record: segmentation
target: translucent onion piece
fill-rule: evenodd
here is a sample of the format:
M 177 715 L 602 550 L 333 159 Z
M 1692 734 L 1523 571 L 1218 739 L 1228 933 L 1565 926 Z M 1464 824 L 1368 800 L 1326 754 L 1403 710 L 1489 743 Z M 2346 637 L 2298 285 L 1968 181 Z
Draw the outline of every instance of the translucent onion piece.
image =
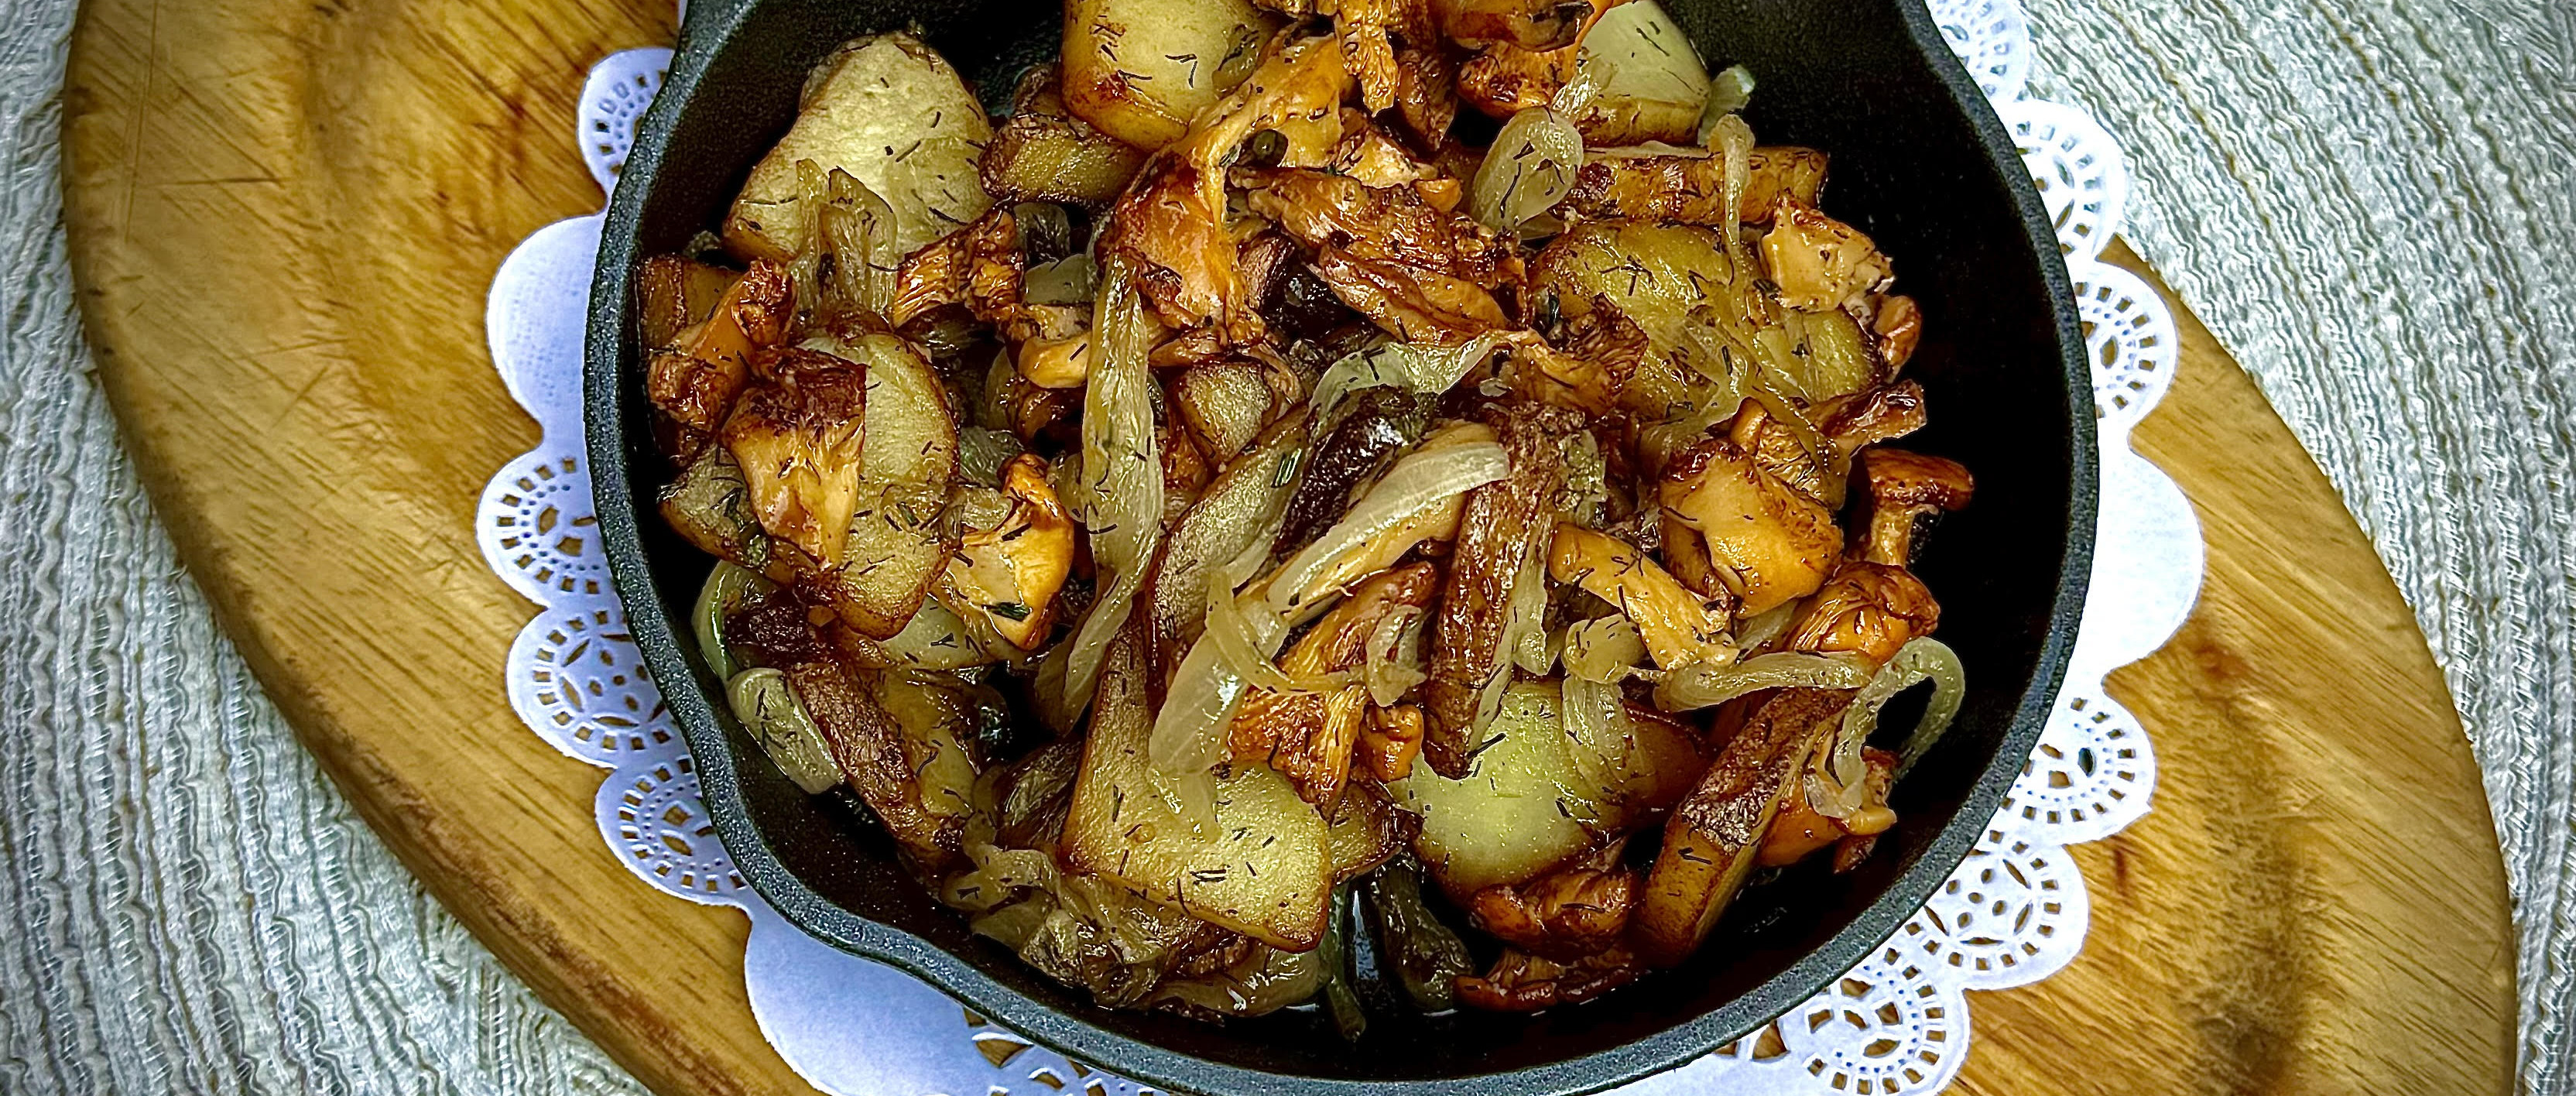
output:
M 1075 305 L 1092 301 L 1097 288 L 1098 270 L 1088 253 L 1076 253 L 1057 260 L 1030 266 L 1023 276 L 1023 299 L 1031 305 Z
M 1372 387 L 1392 387 L 1418 394 L 1445 393 L 1510 339 L 1506 332 L 1487 332 L 1454 347 L 1390 342 L 1349 354 L 1329 366 L 1319 378 L 1310 401 L 1317 422 L 1325 422 L 1343 397 L 1351 392 Z
M 1753 268 L 1751 252 L 1740 229 L 1743 220 L 1742 197 L 1749 184 L 1750 158 L 1755 143 L 1749 126 L 1738 115 L 1726 114 L 1711 122 L 1704 143 L 1723 160 L 1722 206 L 1728 231 L 1722 232 L 1729 254 L 1739 272 Z
M 1811 809 L 1822 816 L 1840 821 L 1850 818 L 1865 806 L 1867 789 L 1865 780 L 1856 780 L 1848 783 L 1840 782 L 1830 775 L 1834 754 L 1819 752 L 1801 776 L 1801 786 Z
M 1095 306 L 1094 336 L 1096 360 L 1086 390 L 1080 433 L 1086 502 L 1084 521 L 1102 590 L 1073 638 L 1065 673 L 1065 703 L 1077 710 L 1088 706 L 1108 644 L 1128 618 L 1130 604 L 1142 584 L 1162 534 L 1163 470 L 1154 424 L 1153 383 L 1147 356 L 1160 327 L 1148 312 L 1125 263 L 1112 263 Z
M 1590 34 L 1578 51 L 1575 76 L 1558 89 L 1547 105 L 1548 109 L 1565 118 L 1579 118 L 1598 95 L 1615 80 L 1619 71 L 1618 63 L 1610 56 L 1594 48 Z M 1609 22 L 1610 16 L 1605 14 L 1600 22 Z M 1591 34 L 1598 34 L 1597 27 Z
M 1717 147 L 1712 143 L 1720 118 L 1740 113 L 1747 105 L 1757 83 L 1747 66 L 1737 64 L 1722 70 L 1711 78 L 1697 138 L 1704 147 Z
M 1692 664 L 1672 670 L 1654 692 L 1657 707 L 1671 713 L 1708 707 L 1763 689 L 1798 687 L 1829 689 L 1859 689 L 1871 681 L 1872 667 L 1865 657 L 1852 654 L 1819 654 L 1804 652 L 1778 652 L 1724 665 Z
M 1785 632 L 1794 619 L 1799 603 L 1791 600 L 1744 621 L 1735 642 L 1740 650 L 1757 650 Z
M 1619 686 L 1570 675 L 1560 683 L 1566 732 L 1574 747 L 1570 753 L 1580 776 L 1593 788 L 1618 789 L 1627 787 L 1634 779 L 1631 769 L 1636 736 L 1630 722 Z
M 1469 214 L 1477 221 L 1499 232 L 1516 233 L 1524 223 L 1560 202 L 1570 190 L 1583 163 L 1584 147 L 1580 133 L 1564 116 L 1543 107 L 1522 110 L 1503 124 L 1469 187 Z
M 1545 550 L 1534 550 L 1528 553 L 1516 578 L 1510 597 L 1501 648 L 1518 669 L 1533 676 L 1544 676 L 1551 670 L 1555 654 L 1549 649 L 1545 617 L 1548 606 Z
M 1955 717 L 1965 696 L 1964 664 L 1949 646 L 1926 636 L 1910 640 L 1865 687 L 1846 712 L 1840 737 L 1858 742 L 1866 740 L 1875 729 L 1878 710 L 1894 695 L 1922 681 L 1932 681 L 1935 689 L 1920 719 L 1898 748 L 1897 776 L 1906 773 L 1941 736 Z M 1847 782 L 1858 776 L 1843 776 Z
M 1004 431 L 964 425 L 958 431 L 958 474 L 963 481 L 982 487 L 995 488 L 1000 487 L 1000 468 L 1010 460 L 1026 450 L 1016 435 Z
M 1158 772 L 1179 784 L 1181 795 L 1166 797 L 1197 832 L 1204 832 L 1214 819 L 1214 787 L 1210 771 L 1227 758 L 1227 727 L 1250 682 L 1222 656 L 1219 644 L 1203 633 L 1184 657 L 1155 720 L 1148 744 L 1149 759 Z M 1205 584 L 1211 600 L 1221 595 L 1232 605 L 1235 591 L 1266 559 L 1284 518 L 1284 506 L 1274 504 L 1237 556 L 1211 569 Z M 1257 648 L 1260 642 L 1248 635 L 1242 637 L 1246 648 Z M 1237 612 L 1236 617 L 1248 630 L 1252 623 Z
M 813 720 L 781 671 L 771 668 L 757 668 L 732 676 L 726 688 L 730 708 L 764 751 L 792 781 L 809 794 L 819 794 L 840 783 L 842 776 Z
M 1642 111 L 1648 103 L 1669 106 L 1671 114 L 1696 120 L 1703 114 L 1711 80 L 1688 36 L 1662 7 L 1648 0 L 1638 0 L 1609 8 L 1582 37 L 1578 59 L 1578 81 L 1585 66 L 1603 71 L 1599 94 L 1607 98 L 1612 113 Z
M 1031 691 L 1041 719 L 1051 729 L 1060 734 L 1069 733 L 1085 714 L 1087 704 L 1076 704 L 1071 701 L 1067 689 L 1067 676 L 1073 642 L 1059 642 L 1043 654 L 1038 661 Z
M 1267 599 L 1272 612 L 1283 617 L 1299 608 L 1298 599 L 1306 584 L 1327 573 L 1338 558 L 1435 504 L 1508 475 L 1509 465 L 1500 443 L 1479 441 L 1419 449 L 1399 460 L 1332 528 L 1282 566 L 1270 581 Z
M 1156 988 L 1148 1001 L 1178 1000 L 1221 1016 L 1255 1017 L 1312 999 L 1323 985 L 1326 975 L 1321 948 L 1295 953 L 1257 942 L 1243 961 L 1203 978 L 1175 978 Z
M 1381 707 L 1393 707 L 1403 695 L 1427 679 L 1422 650 L 1422 638 L 1429 615 L 1418 610 L 1404 610 L 1390 613 L 1382 620 L 1366 642 L 1362 676 L 1373 703 Z
M 884 649 L 910 668 L 925 670 L 952 671 L 1004 660 L 1003 651 L 1017 652 L 981 619 L 961 617 L 938 600 L 926 600 L 898 635 L 882 641 Z
M 1209 769 L 1227 760 L 1226 727 L 1248 683 L 1222 663 L 1216 642 L 1204 635 L 1188 650 L 1171 682 L 1149 737 L 1148 755 L 1155 768 L 1169 777 Z
M 1566 631 L 1563 658 L 1569 677 L 1605 684 L 1614 684 L 1638 673 L 1638 664 L 1648 656 L 1641 634 L 1632 620 L 1624 615 L 1615 615 L 1572 624 Z
M 693 609 L 692 620 L 696 642 L 712 673 L 720 679 L 729 679 L 742 668 L 732 655 L 722 639 L 723 620 L 748 594 L 768 592 L 776 585 L 758 574 L 728 561 L 719 560 L 708 575 Z
M 1204 642 L 1213 639 L 1218 660 L 1225 670 L 1261 687 L 1284 692 L 1330 692 L 1351 683 L 1354 675 L 1348 671 L 1316 676 L 1292 675 L 1280 668 L 1273 658 L 1280 639 L 1288 629 L 1290 621 L 1269 611 L 1266 602 L 1255 596 L 1234 597 L 1212 588 Z

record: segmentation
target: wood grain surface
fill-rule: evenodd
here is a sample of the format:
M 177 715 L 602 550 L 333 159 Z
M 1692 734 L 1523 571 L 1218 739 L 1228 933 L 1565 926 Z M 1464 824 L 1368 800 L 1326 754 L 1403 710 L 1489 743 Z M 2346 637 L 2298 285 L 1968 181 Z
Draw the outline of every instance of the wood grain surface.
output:
M 543 996 L 655 1090 L 668 1094 L 804 1092 L 754 1028 L 741 983 L 744 918 L 652 892 L 605 853 L 590 814 L 601 771 L 557 755 L 518 724 L 502 695 L 501 658 L 532 610 L 485 571 L 469 530 L 480 486 L 537 437 L 491 370 L 480 324 L 489 278 L 511 247 L 539 226 L 596 209 L 599 196 L 570 147 L 574 103 L 587 66 L 610 50 L 669 41 L 670 4 L 536 0 L 89 0 L 77 31 L 65 110 L 67 223 L 99 371 L 145 479 L 195 577 L 265 686 L 367 820 L 443 902 Z M 2072 967 L 2036 987 L 1977 995 L 1965 1093 L 2502 1092 L 2510 1086 L 2512 1002 L 2506 891 L 2480 784 L 2442 682 L 2398 593 L 2326 483 L 2238 367 L 2189 319 L 2179 384 L 2137 437 L 2198 505 L 2209 538 L 2209 577 L 2198 614 L 2164 652 L 2115 676 L 2112 690 L 2150 727 L 2163 769 L 2153 812 L 2123 835 L 2078 850 L 2095 903 L 2091 940 Z

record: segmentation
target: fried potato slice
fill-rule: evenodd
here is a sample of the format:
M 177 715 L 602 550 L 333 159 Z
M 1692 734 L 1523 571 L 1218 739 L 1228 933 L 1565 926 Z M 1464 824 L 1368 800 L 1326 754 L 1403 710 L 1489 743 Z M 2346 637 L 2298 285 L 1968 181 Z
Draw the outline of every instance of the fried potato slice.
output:
M 983 109 L 953 67 L 914 35 L 898 32 L 862 37 L 841 46 L 817 65 L 805 83 L 796 120 L 784 137 L 752 168 L 722 227 L 725 246 L 740 256 L 784 262 L 814 247 L 814 234 L 797 162 L 811 159 L 824 174 L 840 168 L 883 199 L 895 214 L 894 253 L 907 254 L 983 214 L 991 203 L 979 181 L 978 161 L 992 133 Z

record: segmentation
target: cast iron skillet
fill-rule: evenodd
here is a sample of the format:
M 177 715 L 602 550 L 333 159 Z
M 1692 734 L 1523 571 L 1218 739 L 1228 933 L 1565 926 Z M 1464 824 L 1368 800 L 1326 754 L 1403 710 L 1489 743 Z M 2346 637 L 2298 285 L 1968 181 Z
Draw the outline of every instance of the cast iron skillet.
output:
M 603 230 L 589 322 L 585 405 L 601 530 L 637 641 L 686 735 L 720 839 L 757 891 L 802 928 L 849 951 L 908 969 L 1021 1033 L 1102 1068 L 1155 1086 L 1228 1094 L 1357 1094 L 1369 1085 L 1404 1081 L 1413 1093 L 1489 1096 L 1591 1092 L 1688 1060 L 1751 1030 L 1822 988 L 1884 941 L 1964 857 L 2036 742 L 2073 644 L 2089 567 L 2096 490 L 2092 401 L 2070 289 L 2049 222 L 2006 133 L 1917 0 L 1664 0 L 1713 69 L 1741 61 L 1759 77 L 1748 120 L 1763 142 L 1819 146 L 1833 156 L 1825 209 L 1874 235 L 1927 315 L 1925 339 L 1907 372 L 1927 386 L 1932 426 L 1902 444 L 1964 461 L 1979 479 L 1974 505 L 1939 526 L 1917 568 L 1944 605 L 1940 635 L 1964 657 L 1972 687 L 1955 727 L 1894 795 L 1903 823 L 1862 868 L 1842 876 L 1811 869 L 1743 894 L 1694 961 L 1594 1002 L 1537 1015 L 1376 1015 L 1361 1047 L 1348 1047 L 1319 1014 L 1295 1011 L 1222 1025 L 1099 1008 L 978 937 L 899 868 L 889 843 L 851 801 L 803 796 L 735 724 L 683 624 L 711 561 L 666 531 L 651 503 L 670 470 L 654 449 L 629 281 L 641 257 L 680 249 L 696 231 L 714 227 L 749 167 L 789 125 L 807 69 L 837 44 L 858 34 L 915 26 L 993 101 L 1005 98 L 1020 67 L 1056 51 L 1059 0 L 695 0 L 667 83 L 646 116 Z

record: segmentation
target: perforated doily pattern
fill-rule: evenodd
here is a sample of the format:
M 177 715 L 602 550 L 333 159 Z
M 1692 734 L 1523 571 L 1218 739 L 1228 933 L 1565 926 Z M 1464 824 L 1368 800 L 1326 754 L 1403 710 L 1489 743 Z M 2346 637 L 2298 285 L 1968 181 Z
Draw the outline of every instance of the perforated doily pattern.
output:
M 2102 689 L 2103 675 L 2160 647 L 2187 615 L 2202 573 L 2197 521 L 2172 481 L 2127 448 L 2127 435 L 2171 385 L 2178 349 L 2172 318 L 2149 285 L 2096 259 L 2119 226 L 2127 179 L 2118 145 L 2083 113 L 2025 96 L 2031 41 L 2015 0 L 1935 0 L 1931 8 L 1948 41 L 1993 100 L 2046 201 L 2078 299 L 2101 422 L 2102 504 L 2092 591 L 2065 687 L 2034 753 L 1973 853 L 1925 906 L 1860 966 L 1765 1029 L 1687 1065 L 1620 1089 L 1627 1096 L 1706 1093 L 1919 1096 L 1945 1088 L 1969 1053 L 1969 990 L 2000 990 L 2046 978 L 2076 956 L 2090 921 L 2088 894 L 2065 846 L 2114 834 L 2148 810 L 2157 772 L 2148 733 Z M 579 402 L 584 310 L 601 217 L 595 214 L 540 229 L 506 261 L 492 288 L 486 328 L 496 366 L 516 400 L 545 428 L 540 446 L 501 469 L 484 492 L 476 535 L 494 572 L 542 608 L 511 648 L 506 686 L 514 709 L 543 740 L 570 756 L 609 769 L 593 807 L 605 843 L 640 879 L 673 896 L 742 908 L 754 922 L 744 961 L 750 998 L 764 1033 L 799 1073 L 827 1092 L 881 1096 L 1142 1095 L 1151 1091 L 1030 1044 L 893 968 L 848 955 L 798 932 L 747 887 L 711 831 L 689 756 L 628 635 L 596 541 Z M 603 190 L 612 188 L 671 52 L 649 48 L 612 55 L 590 73 L 579 108 L 578 149 Z

